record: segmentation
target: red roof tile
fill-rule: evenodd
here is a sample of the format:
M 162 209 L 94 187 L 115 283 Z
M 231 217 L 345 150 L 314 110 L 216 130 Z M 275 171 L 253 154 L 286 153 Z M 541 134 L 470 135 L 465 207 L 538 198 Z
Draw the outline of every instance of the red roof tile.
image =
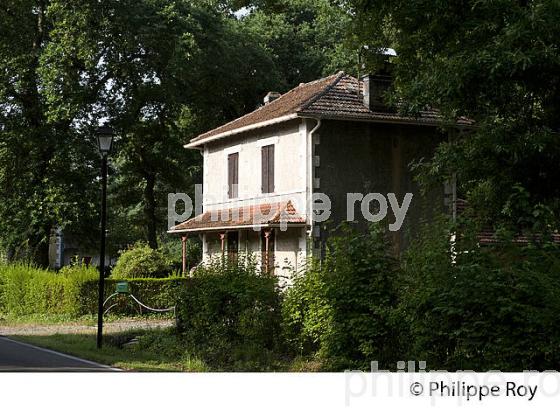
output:
M 306 224 L 305 218 L 299 215 L 290 200 L 286 202 L 268 203 L 236 208 L 228 208 L 205 212 L 171 228 L 168 233 L 176 233 L 192 231 L 201 231 L 225 229 L 235 227 L 271 226 L 297 224 Z
M 289 91 L 278 98 L 254 111 L 226 124 L 202 134 L 191 140 L 191 144 L 196 143 L 202 143 L 206 140 L 223 133 L 234 132 L 242 128 L 277 119 L 289 115 L 304 117 L 363 121 L 397 122 L 430 125 L 439 125 L 441 118 L 436 110 L 429 110 L 421 111 L 418 117 L 403 116 L 397 112 L 373 112 L 363 102 L 362 92 L 358 92 L 362 84 L 355 78 L 342 72 L 308 83 L 302 84 Z M 472 125 L 472 121 L 460 117 L 457 121 L 457 125 Z
M 200 141 L 212 136 L 244 127 L 250 125 L 282 117 L 286 115 L 293 114 L 310 100 L 321 93 L 339 77 L 343 75 L 341 71 L 340 73 L 308 83 L 302 84 L 296 87 L 269 103 L 262 106 L 256 110 L 226 124 L 202 134 L 190 141 L 193 142 Z
M 502 240 L 498 236 L 495 230 L 490 227 L 481 230 L 477 235 L 477 239 L 481 245 L 489 245 L 498 243 Z M 530 236 L 519 234 L 512 238 L 512 243 L 522 245 L 526 245 L 531 242 L 538 242 L 542 241 L 542 235 L 536 235 Z M 458 198 L 455 202 L 456 214 L 459 216 L 464 215 L 469 207 L 466 200 Z M 555 243 L 560 244 L 560 233 L 555 232 L 550 235 L 550 239 Z

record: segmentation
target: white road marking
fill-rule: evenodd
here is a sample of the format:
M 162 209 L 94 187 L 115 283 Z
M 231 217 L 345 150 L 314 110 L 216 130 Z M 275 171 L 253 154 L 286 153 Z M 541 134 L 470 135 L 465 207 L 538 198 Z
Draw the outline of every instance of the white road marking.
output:
M 70 355 L 37 346 L 23 342 L 4 337 L 1 339 L 7 341 L 17 344 L 34 349 L 63 357 L 94 366 L 114 371 L 124 371 L 121 369 L 115 368 L 110 366 L 98 363 Z

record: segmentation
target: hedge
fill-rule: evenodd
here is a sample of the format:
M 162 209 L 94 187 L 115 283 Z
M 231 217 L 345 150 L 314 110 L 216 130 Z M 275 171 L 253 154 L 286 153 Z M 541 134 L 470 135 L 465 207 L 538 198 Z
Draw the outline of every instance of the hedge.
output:
M 178 328 L 189 350 L 205 360 L 221 369 L 239 369 L 242 362 L 248 369 L 263 368 L 258 364 L 267 363 L 278 347 L 280 332 L 280 297 L 276 277 L 259 272 L 253 262 L 240 256 L 238 261 L 215 262 L 199 268 L 186 287 L 180 292 L 177 307 Z
M 183 289 L 187 287 L 187 282 L 191 279 L 182 277 L 172 277 L 168 278 L 144 278 L 128 279 L 131 293 L 145 305 L 156 308 L 167 308 L 175 305 L 178 294 Z M 80 291 L 80 298 L 82 309 L 82 314 L 92 314 L 97 312 L 98 294 L 98 281 L 89 281 L 84 283 Z M 132 298 L 119 295 L 108 302 L 106 307 L 111 306 L 114 302 L 118 304 L 110 310 L 112 313 L 129 314 L 141 313 L 138 305 Z M 105 279 L 105 299 L 115 292 L 116 284 L 123 280 Z M 146 313 L 146 309 L 142 308 L 141 312 Z
M 21 264 L 13 265 L 0 265 L 0 312 L 12 316 L 21 316 L 39 313 L 52 314 L 63 314 L 75 317 L 97 313 L 98 289 L 98 271 L 94 268 L 77 267 L 69 269 L 63 269 L 58 273 Z M 168 278 L 142 278 L 128 280 L 132 293 L 146 305 L 159 308 L 164 308 L 174 305 L 177 294 L 181 288 L 185 286 L 188 279 L 177 277 Z M 114 313 L 131 314 L 139 312 L 138 305 L 129 298 L 118 296 L 112 303 L 119 303 L 110 311 Z M 105 298 L 114 292 L 117 280 L 105 279 Z

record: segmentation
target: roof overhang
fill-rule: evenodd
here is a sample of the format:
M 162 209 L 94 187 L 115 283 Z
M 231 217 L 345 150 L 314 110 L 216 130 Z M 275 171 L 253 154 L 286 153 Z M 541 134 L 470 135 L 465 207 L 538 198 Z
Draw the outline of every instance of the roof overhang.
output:
M 332 115 L 317 115 L 309 114 L 301 115 L 300 113 L 299 118 L 305 118 L 327 120 L 339 121 L 356 122 L 377 123 L 385 124 L 406 125 L 433 127 L 449 126 L 459 129 L 470 129 L 475 127 L 474 125 L 461 123 L 450 124 L 435 120 L 423 120 L 411 117 L 395 118 L 356 117 L 352 117 Z
M 305 118 L 317 120 L 330 120 L 356 122 L 379 123 L 405 125 L 411 125 L 433 127 L 439 127 L 446 124 L 436 120 L 421 120 L 414 118 L 388 118 L 362 117 L 352 117 L 333 115 L 295 113 L 268 120 L 214 135 L 210 137 L 192 141 L 184 146 L 184 148 L 195 149 L 202 149 L 203 145 L 234 135 L 253 130 L 285 122 L 299 118 Z M 475 125 L 462 123 L 450 124 L 449 125 L 458 129 L 473 129 Z
M 299 117 L 297 113 L 294 113 L 269 120 L 260 122 L 235 129 L 210 136 L 206 138 L 196 139 L 196 138 L 189 143 L 183 146 L 184 148 L 197 149 L 204 144 L 228 137 L 234 135 L 268 126 L 296 119 Z
M 305 227 L 308 225 L 305 223 L 276 223 L 272 224 L 264 224 L 242 225 L 229 225 L 218 227 L 206 227 L 185 229 L 171 230 L 166 231 L 169 234 L 181 234 L 190 233 L 213 232 L 219 232 L 237 230 L 247 230 L 252 229 L 256 231 L 265 228 L 280 228 L 284 227 L 290 228 L 301 227 Z

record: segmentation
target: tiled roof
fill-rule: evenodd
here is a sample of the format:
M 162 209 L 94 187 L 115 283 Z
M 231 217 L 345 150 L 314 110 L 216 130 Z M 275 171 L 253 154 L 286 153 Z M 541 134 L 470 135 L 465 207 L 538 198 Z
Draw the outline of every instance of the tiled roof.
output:
M 437 110 L 429 110 L 421 111 L 418 117 L 404 116 L 396 112 L 373 112 L 363 102 L 362 92 L 358 93 L 361 83 L 355 78 L 340 71 L 339 73 L 308 83 L 301 84 L 273 101 L 248 114 L 226 124 L 200 135 L 192 140 L 191 144 L 202 143 L 206 140 L 224 133 L 232 133 L 245 127 L 256 125 L 291 115 L 303 117 L 364 121 L 397 122 L 430 125 L 438 125 L 441 119 Z M 472 125 L 472 122 L 463 118 L 458 118 L 457 125 Z
M 290 114 L 294 114 L 311 99 L 319 94 L 340 77 L 344 73 L 339 73 L 309 83 L 301 84 L 269 103 L 262 106 L 256 110 L 226 124 L 200 135 L 192 140 L 191 142 L 199 141 L 213 136 L 222 133 L 230 131 L 254 124 L 278 118 Z
M 299 215 L 290 200 L 286 202 L 267 203 L 235 208 L 228 208 L 205 212 L 171 228 L 168 233 L 174 233 L 194 231 L 205 231 L 225 229 L 232 227 L 273 226 L 285 224 L 305 224 L 305 218 Z

